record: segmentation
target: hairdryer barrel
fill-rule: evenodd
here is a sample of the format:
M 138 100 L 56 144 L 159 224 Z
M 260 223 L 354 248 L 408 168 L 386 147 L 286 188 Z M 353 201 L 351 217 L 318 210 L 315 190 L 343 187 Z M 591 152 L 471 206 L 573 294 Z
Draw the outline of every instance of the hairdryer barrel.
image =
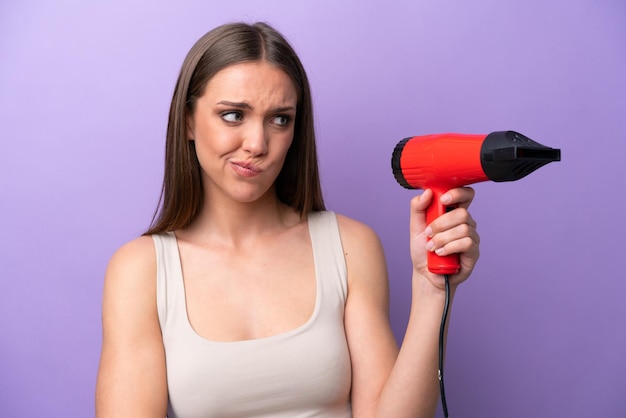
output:
M 512 131 L 501 131 L 483 135 L 474 135 L 447 133 L 405 138 L 397 144 L 393 152 L 391 162 L 393 173 L 399 184 L 408 189 L 432 189 L 435 199 L 427 211 L 427 223 L 431 222 L 439 216 L 454 208 L 442 206 L 439 202 L 439 197 L 449 189 L 489 180 L 497 182 L 515 181 L 524 177 L 550 162 L 560 161 L 560 150 L 542 145 L 519 133 Z M 460 268 L 458 255 L 440 257 L 433 253 L 429 253 L 429 271 L 440 274 L 456 274 Z

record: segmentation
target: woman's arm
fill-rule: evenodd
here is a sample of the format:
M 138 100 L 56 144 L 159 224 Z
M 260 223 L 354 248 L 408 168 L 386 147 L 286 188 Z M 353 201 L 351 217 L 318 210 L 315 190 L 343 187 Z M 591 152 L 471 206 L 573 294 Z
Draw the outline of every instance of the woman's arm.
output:
M 375 233 L 361 224 L 340 216 L 340 225 L 348 269 L 349 288 L 345 316 L 345 323 L 353 370 L 352 405 L 354 417 L 434 417 L 439 395 L 437 372 L 439 329 L 445 298 L 444 277 L 431 274 L 427 269 L 426 234 L 431 233 L 433 245 L 431 251 L 442 249 L 443 254 L 461 253 L 461 272 L 451 277 L 452 295 L 458 285 L 469 276 L 478 257 L 478 237 L 473 219 L 466 210 L 473 198 L 473 189 L 463 188 L 447 192 L 451 199 L 446 205 L 458 204 L 460 209 L 443 215 L 430 225 L 425 224 L 425 211 L 432 198 L 432 192 L 426 191 L 411 201 L 411 254 L 413 265 L 411 310 L 406 332 L 399 353 L 389 324 L 388 311 L 388 288 L 386 266 L 381 245 Z
M 150 417 L 165 417 L 167 410 L 167 390 L 164 352 L 156 306 L 156 263 L 154 245 L 151 237 L 141 237 L 120 248 L 113 256 L 106 271 L 103 298 L 103 333 L 102 350 L 96 388 L 96 414 L 97 418 Z

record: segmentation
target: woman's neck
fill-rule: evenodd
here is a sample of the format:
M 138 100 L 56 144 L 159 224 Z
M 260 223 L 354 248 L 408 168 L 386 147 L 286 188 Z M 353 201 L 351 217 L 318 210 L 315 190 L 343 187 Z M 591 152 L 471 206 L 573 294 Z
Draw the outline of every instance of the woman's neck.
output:
M 201 211 L 193 222 L 185 229 L 176 233 L 199 243 L 208 240 L 217 240 L 226 245 L 231 245 L 235 246 L 244 245 L 246 241 L 255 240 L 264 234 L 273 234 L 284 230 L 301 222 L 300 214 L 292 208 L 280 202 L 274 193 L 270 193 L 256 201 L 248 203 L 238 202 L 231 200 L 215 200 L 207 199 Z

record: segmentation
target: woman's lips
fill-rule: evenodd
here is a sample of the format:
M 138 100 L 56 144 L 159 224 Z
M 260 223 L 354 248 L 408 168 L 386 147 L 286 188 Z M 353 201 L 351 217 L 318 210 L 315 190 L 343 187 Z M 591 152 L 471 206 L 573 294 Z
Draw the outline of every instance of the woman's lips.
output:
M 239 175 L 243 177 L 250 178 L 258 175 L 263 171 L 255 165 L 249 163 L 243 162 L 232 161 L 231 166 L 235 172 Z

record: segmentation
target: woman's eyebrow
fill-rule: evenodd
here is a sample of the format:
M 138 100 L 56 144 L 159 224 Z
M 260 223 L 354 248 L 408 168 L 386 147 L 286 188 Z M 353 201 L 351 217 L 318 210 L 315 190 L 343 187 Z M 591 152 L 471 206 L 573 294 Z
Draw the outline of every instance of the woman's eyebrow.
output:
M 220 101 L 216 104 L 221 105 L 223 105 L 238 108 L 243 108 L 252 110 L 253 108 L 248 103 L 242 102 L 221 101 Z
M 224 100 L 217 102 L 218 105 L 223 105 L 236 108 L 243 109 L 254 110 L 252 106 L 245 102 L 235 102 Z M 278 112 L 295 111 L 298 109 L 294 106 L 282 106 L 280 107 L 272 108 L 270 112 Z

